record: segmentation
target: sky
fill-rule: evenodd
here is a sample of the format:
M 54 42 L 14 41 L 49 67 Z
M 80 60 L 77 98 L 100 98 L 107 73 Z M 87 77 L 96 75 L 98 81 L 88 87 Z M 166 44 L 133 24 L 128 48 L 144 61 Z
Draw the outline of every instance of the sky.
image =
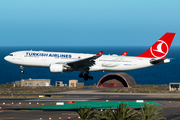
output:
M 177 33 L 171 46 L 180 46 L 180 0 L 0 0 L 0 46 L 150 46 L 158 40 L 162 36 L 167 32 L 173 32 Z

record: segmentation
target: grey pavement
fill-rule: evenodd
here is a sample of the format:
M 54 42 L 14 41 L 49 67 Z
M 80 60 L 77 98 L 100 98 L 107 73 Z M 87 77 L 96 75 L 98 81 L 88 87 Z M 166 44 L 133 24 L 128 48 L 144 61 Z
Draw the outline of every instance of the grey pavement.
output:
M 0 120 L 39 120 L 41 116 L 42 120 L 49 120 L 49 116 L 53 120 L 58 120 L 60 116 L 62 120 L 67 120 L 69 116 L 70 118 L 71 116 L 71 120 L 78 120 L 78 116 L 77 111 L 67 110 L 68 111 L 56 110 L 25 110 L 25 108 L 28 108 L 42 106 L 55 105 L 55 103 L 59 101 L 63 101 L 67 104 L 67 101 L 89 101 L 94 100 L 92 101 L 100 100 L 104 101 L 108 99 L 108 100 L 117 101 L 125 100 L 126 101 L 131 101 L 140 100 L 157 102 L 161 104 L 161 106 L 160 107 L 164 109 L 163 116 L 167 118 L 167 120 L 180 120 L 180 98 L 179 98 L 175 96 L 180 96 L 180 94 L 174 94 L 154 93 L 113 93 L 101 92 L 101 89 L 87 89 L 83 90 L 69 90 L 60 92 L 52 93 L 47 93 L 51 95 L 56 95 L 60 97 L 40 98 L 36 98 L 12 99 L 8 99 L 4 98 L 0 99 L 0 108 L 1 106 L 0 115 Z M 175 98 L 166 98 L 167 96 L 173 97 Z M 4 101 L 6 104 L 5 106 L 3 103 Z M 19 102 L 21 102 L 21 105 L 19 105 Z M 28 103 L 31 102 L 31 104 Z

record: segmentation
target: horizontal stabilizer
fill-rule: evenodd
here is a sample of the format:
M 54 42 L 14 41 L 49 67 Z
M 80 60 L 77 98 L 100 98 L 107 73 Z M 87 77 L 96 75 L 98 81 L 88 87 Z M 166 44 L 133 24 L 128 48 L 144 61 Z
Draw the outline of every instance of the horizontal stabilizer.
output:
M 151 58 L 150 63 L 154 65 L 166 63 L 170 62 L 170 59 L 161 59 L 155 60 L 157 59 L 152 59 Z

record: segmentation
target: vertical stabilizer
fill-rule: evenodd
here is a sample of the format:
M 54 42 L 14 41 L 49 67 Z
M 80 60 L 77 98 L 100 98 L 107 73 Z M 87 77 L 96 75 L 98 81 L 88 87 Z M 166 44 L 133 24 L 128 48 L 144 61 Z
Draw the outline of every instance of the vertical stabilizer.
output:
M 165 34 L 155 43 L 145 52 L 142 54 L 135 57 L 140 57 L 155 58 L 165 58 L 168 52 L 172 42 L 175 35 L 175 33 L 167 33 Z

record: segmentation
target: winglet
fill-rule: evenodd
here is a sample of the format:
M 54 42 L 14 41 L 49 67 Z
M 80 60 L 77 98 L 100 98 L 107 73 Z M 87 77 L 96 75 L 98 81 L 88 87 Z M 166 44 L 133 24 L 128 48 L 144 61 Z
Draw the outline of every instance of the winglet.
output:
M 127 50 L 126 53 L 125 51 L 122 55 L 121 53 L 121 56 L 126 56 L 128 52 Z
M 104 51 L 100 51 L 100 52 L 95 55 L 97 56 L 102 56 L 103 52 Z

